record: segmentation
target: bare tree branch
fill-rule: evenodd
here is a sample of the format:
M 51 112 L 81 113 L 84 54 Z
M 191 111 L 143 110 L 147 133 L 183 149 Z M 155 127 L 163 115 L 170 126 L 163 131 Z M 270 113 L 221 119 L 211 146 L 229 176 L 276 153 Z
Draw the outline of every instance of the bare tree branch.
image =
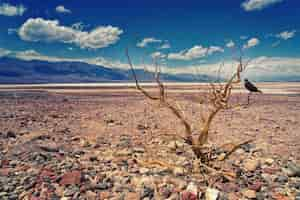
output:
M 129 65 L 133 74 L 135 81 L 137 89 L 143 93 L 146 97 L 152 100 L 159 100 L 161 104 L 170 110 L 180 121 L 184 126 L 185 128 L 185 142 L 189 144 L 192 144 L 192 131 L 191 126 L 184 117 L 181 111 L 179 110 L 165 99 L 165 88 L 163 84 L 160 80 L 160 68 L 157 63 L 156 61 L 155 66 L 155 80 L 158 85 L 159 89 L 159 97 L 155 97 L 151 95 L 145 90 L 140 86 L 139 82 L 137 77 L 127 49 L 126 50 L 126 55 L 128 59 Z
M 141 87 L 138 81 L 137 75 L 136 74 L 131 60 L 129 56 L 128 49 L 126 49 L 126 54 L 128 61 L 133 77 L 134 78 L 137 89 L 143 93 L 144 95 L 152 100 L 158 100 L 160 99 L 151 95 L 145 90 Z
M 232 109 L 242 105 L 237 103 L 231 106 L 230 98 L 232 95 L 232 91 L 233 87 L 241 82 L 241 73 L 245 71 L 250 61 L 243 63 L 242 54 L 238 59 L 238 64 L 236 70 L 228 80 L 224 84 L 220 83 L 220 75 L 222 67 L 224 67 L 224 63 L 221 63 L 219 68 L 217 72 L 217 83 L 210 82 L 208 86 L 208 91 L 206 100 L 199 100 L 199 103 L 207 108 L 207 114 L 205 115 L 200 111 L 200 118 L 201 125 L 198 134 L 198 138 L 193 138 L 192 133 L 192 128 L 190 123 L 186 119 L 184 113 L 180 107 L 176 106 L 169 102 L 166 96 L 165 91 L 165 87 L 163 83 L 160 79 L 161 70 L 156 60 L 154 63 L 155 65 L 155 80 L 157 84 L 159 91 L 159 97 L 152 96 L 145 90 L 140 86 L 139 82 L 132 63 L 127 49 L 126 53 L 128 60 L 136 85 L 137 89 L 145 96 L 151 100 L 158 100 L 160 104 L 169 109 L 176 118 L 180 120 L 183 125 L 185 129 L 185 136 L 180 138 L 184 140 L 187 144 L 191 145 L 192 150 L 195 154 L 200 160 L 205 161 L 209 159 L 207 154 L 202 147 L 207 143 L 209 134 L 210 127 L 214 119 L 221 110 Z M 205 95 L 201 96 L 204 97 Z

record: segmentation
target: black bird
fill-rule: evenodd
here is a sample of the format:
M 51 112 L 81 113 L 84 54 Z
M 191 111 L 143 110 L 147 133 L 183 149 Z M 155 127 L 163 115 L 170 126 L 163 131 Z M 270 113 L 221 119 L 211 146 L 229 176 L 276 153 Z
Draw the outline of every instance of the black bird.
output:
M 249 81 L 247 80 L 249 79 L 244 79 L 244 84 L 245 88 L 251 92 L 257 92 L 261 93 L 263 92 L 259 90 L 254 84 Z

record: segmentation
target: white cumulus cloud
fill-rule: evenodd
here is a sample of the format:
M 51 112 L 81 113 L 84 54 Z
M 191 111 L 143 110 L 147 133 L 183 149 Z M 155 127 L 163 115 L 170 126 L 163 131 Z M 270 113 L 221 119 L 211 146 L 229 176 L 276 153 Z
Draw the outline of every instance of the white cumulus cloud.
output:
M 11 52 L 12 51 L 2 48 L 0 48 L 0 57 L 6 56 L 10 54 Z
M 19 35 L 22 40 L 36 42 L 59 42 L 63 43 L 74 44 L 82 48 L 97 49 L 106 47 L 115 43 L 119 40 L 119 36 L 124 32 L 117 27 L 110 26 L 100 26 L 94 29 L 89 32 L 83 31 L 78 30 L 71 27 L 65 26 L 60 25 L 58 20 L 46 20 L 42 18 L 30 18 L 22 25 L 18 32 Z
M 15 57 L 23 60 L 43 60 L 52 61 L 50 57 L 46 56 L 43 55 L 32 49 L 29 50 L 21 51 L 19 51 L 15 52 Z
M 155 52 L 150 55 L 152 57 L 150 58 L 157 59 L 162 59 L 166 58 L 166 55 L 160 52 Z
M 56 12 L 61 13 L 71 13 L 71 10 L 66 8 L 62 5 L 60 5 L 55 8 Z
M 260 44 L 260 40 L 257 38 L 253 38 L 249 39 L 245 45 L 242 47 L 245 49 L 251 48 L 256 46 Z
M 171 45 L 169 43 L 165 43 L 161 45 L 158 49 L 167 49 L 171 48 Z
M 224 49 L 220 47 L 216 46 L 204 47 L 200 45 L 197 45 L 187 50 L 184 50 L 177 53 L 172 53 L 168 54 L 168 59 L 175 60 L 191 60 L 201 58 L 212 54 L 216 52 L 224 52 Z
M 27 9 L 27 8 L 22 5 L 13 5 L 6 3 L 2 3 L 4 4 L 0 5 L 0 15 L 9 16 L 22 16 Z
M 261 10 L 269 6 L 283 1 L 284 0 L 248 0 L 244 1 L 241 5 L 242 7 L 245 11 L 250 11 Z
M 232 48 L 236 45 L 235 44 L 231 39 L 230 41 L 226 43 L 226 47 L 231 48 Z
M 163 41 L 152 37 L 150 38 L 144 38 L 142 41 L 138 42 L 136 46 L 139 47 L 143 48 L 147 46 L 148 44 L 153 43 L 160 43 Z
M 287 40 L 294 37 L 296 33 L 296 30 L 291 30 L 293 31 L 284 31 L 280 33 L 276 34 L 276 37 L 284 40 Z

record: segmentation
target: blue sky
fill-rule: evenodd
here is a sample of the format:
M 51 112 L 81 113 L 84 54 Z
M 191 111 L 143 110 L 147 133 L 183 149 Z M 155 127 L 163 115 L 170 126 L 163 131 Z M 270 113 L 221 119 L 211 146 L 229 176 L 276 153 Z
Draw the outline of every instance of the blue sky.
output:
M 170 0 L 158 1 L 124 0 L 120 1 L 112 0 L 108 1 L 90 0 L 86 1 L 58 0 L 45 1 L 31 0 L 2 0 L 0 4 L 0 56 L 9 54 L 24 59 L 40 59 L 52 61 L 60 60 L 82 60 L 90 63 L 103 64 L 114 67 L 126 67 L 125 48 L 129 48 L 132 58 L 137 65 L 144 63 L 151 65 L 153 56 L 170 69 L 181 71 L 189 70 L 194 66 L 203 67 L 204 71 L 217 65 L 220 61 L 229 62 L 239 46 L 243 49 L 245 56 L 259 61 L 263 60 L 268 65 L 275 65 L 281 69 L 284 64 L 287 69 L 298 67 L 295 71 L 298 73 L 300 54 L 300 0 L 220 0 L 202 1 L 196 0 L 178 1 Z M 280 58 L 280 63 L 273 63 Z

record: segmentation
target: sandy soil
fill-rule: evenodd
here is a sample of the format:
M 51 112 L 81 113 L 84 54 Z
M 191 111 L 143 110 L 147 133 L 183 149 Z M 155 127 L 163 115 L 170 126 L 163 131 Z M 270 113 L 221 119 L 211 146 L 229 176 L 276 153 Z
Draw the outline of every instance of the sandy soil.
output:
M 141 136 L 141 140 L 150 132 L 154 134 L 164 132 L 181 134 L 182 127 L 175 117 L 165 109 L 148 101 L 133 89 L 64 89 L 55 89 L 51 89 L 30 91 L 12 90 L 0 92 L 0 110 L 2 114 L 0 121 L 0 133 L 11 129 L 17 132 L 36 131 L 45 131 L 50 134 L 55 134 L 61 130 L 68 129 L 72 136 L 91 136 L 96 137 L 100 136 L 112 138 L 125 134 Z M 293 93 L 286 94 L 292 86 L 296 92 L 299 88 L 289 83 L 289 87 L 281 87 L 280 90 L 285 94 L 277 94 L 281 91 L 277 91 L 273 94 L 252 95 L 253 103 L 250 107 L 221 112 L 216 119 L 212 128 L 210 140 L 217 143 L 233 140 L 237 141 L 249 138 L 253 138 L 258 145 L 262 145 L 269 150 L 271 154 L 275 153 L 285 157 L 296 156 L 299 160 L 300 144 L 300 96 Z M 177 87 L 169 89 L 170 99 L 175 99 L 181 103 L 186 115 L 195 126 L 199 126 L 199 113 L 200 109 L 197 102 L 197 97 L 202 94 L 194 92 L 198 89 L 187 90 L 195 93 L 187 93 L 185 87 Z M 263 89 L 264 93 L 268 89 L 272 91 L 278 89 L 280 84 L 272 85 L 267 84 Z M 137 128 L 140 124 L 148 127 L 144 134 Z M 246 94 L 237 94 L 243 102 L 247 100 Z M 109 126 L 106 121 L 113 120 L 115 125 Z

